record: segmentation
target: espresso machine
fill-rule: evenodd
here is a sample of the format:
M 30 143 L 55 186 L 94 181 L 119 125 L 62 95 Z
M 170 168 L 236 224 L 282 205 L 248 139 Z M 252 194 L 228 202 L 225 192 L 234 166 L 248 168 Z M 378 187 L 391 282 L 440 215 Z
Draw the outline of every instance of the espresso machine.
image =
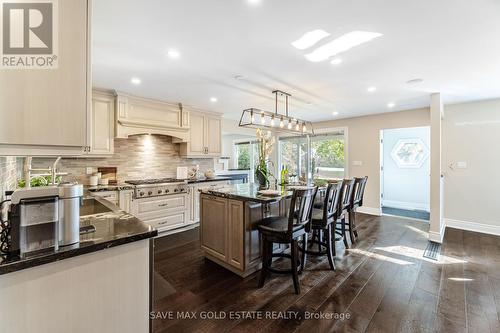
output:
M 59 247 L 79 243 L 79 219 L 80 207 L 83 194 L 83 186 L 76 184 L 62 184 L 58 186 L 48 186 L 20 189 L 13 192 L 11 198 L 11 206 L 9 210 L 10 236 L 10 253 L 18 254 L 22 257 L 42 251 L 50 249 L 57 251 Z

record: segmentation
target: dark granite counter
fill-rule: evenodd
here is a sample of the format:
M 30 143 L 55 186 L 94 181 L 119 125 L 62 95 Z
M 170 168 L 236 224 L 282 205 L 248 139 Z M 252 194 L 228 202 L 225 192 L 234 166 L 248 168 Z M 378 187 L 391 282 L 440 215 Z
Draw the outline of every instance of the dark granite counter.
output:
M 129 184 L 119 184 L 115 185 L 105 185 L 89 186 L 85 186 L 85 190 L 86 189 L 90 192 L 112 191 L 130 190 L 134 190 L 134 186 Z
M 243 184 L 238 184 L 227 186 L 223 188 L 213 189 L 205 189 L 200 192 L 210 194 L 212 195 L 227 198 L 238 200 L 249 201 L 261 203 L 270 203 L 279 201 L 286 198 L 290 198 L 292 195 L 292 189 L 282 187 L 280 195 L 274 196 L 266 196 L 259 193 L 258 185 L 250 183 Z
M 88 231 L 84 234 L 80 233 L 80 243 L 63 247 L 59 247 L 59 251 L 50 251 L 22 258 L 18 256 L 0 256 L 0 275 L 9 273 L 81 255 L 98 251 L 105 249 L 157 236 L 157 231 L 147 224 L 143 223 L 132 215 L 120 210 L 115 206 L 108 203 L 103 200 L 100 202 L 112 210 L 108 212 L 80 217 L 80 227 L 87 227 Z
M 187 180 L 188 184 L 192 184 L 208 182 L 223 181 L 230 180 L 232 179 L 228 177 L 224 177 L 220 176 L 222 177 L 209 178 L 191 179 Z

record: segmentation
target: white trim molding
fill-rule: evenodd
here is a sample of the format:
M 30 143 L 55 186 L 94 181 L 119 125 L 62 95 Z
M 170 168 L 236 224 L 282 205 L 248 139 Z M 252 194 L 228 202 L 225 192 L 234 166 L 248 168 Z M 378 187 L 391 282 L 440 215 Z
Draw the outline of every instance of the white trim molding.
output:
M 447 219 L 446 217 L 445 222 L 446 226 L 458 229 L 481 233 L 489 234 L 494 235 L 500 235 L 500 226 L 496 225 L 486 224 L 474 222 L 457 220 L 453 219 Z
M 440 231 L 439 233 L 433 231 L 429 231 L 429 240 L 434 242 L 441 243 L 442 243 L 444 238 L 446 227 L 446 220 L 442 220 L 441 222 Z
M 366 214 L 371 215 L 381 216 L 382 214 L 381 209 L 372 207 L 361 206 L 356 209 L 357 212 Z

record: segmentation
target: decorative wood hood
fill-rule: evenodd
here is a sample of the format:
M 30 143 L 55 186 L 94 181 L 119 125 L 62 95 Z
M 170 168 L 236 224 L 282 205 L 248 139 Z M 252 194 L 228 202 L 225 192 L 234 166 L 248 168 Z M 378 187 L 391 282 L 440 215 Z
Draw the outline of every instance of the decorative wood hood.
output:
M 178 139 L 177 142 L 185 142 L 189 141 L 189 137 L 190 121 L 189 112 L 182 109 L 182 104 L 177 104 L 143 98 L 117 92 L 116 95 L 116 130 L 115 137 L 120 138 L 125 138 L 131 135 L 144 134 L 154 134 L 170 136 Z

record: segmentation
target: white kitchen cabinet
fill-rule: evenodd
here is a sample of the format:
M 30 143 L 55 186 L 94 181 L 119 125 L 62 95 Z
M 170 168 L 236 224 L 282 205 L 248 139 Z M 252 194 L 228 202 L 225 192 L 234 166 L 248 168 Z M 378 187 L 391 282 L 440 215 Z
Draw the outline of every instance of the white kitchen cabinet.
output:
M 180 155 L 189 158 L 211 158 L 220 156 L 221 151 L 222 120 L 218 114 L 194 112 L 190 111 L 190 129 L 188 142 L 180 144 Z
M 160 232 L 163 232 L 187 226 L 191 224 L 189 218 L 190 211 L 188 194 L 178 194 L 176 195 L 172 195 L 133 199 L 131 202 L 131 213 L 143 222 L 148 224 L 155 228 Z
M 92 103 L 90 121 L 90 125 L 88 128 L 88 135 L 90 138 L 90 145 L 86 152 L 89 155 L 112 155 L 114 151 L 114 123 L 115 101 L 115 95 L 109 92 L 94 89 L 92 97 Z
M 57 53 L 58 65 L 56 69 L 0 69 L 0 155 L 81 155 L 89 144 L 87 133 L 91 94 L 90 84 L 91 80 L 90 62 L 90 0 L 66 0 L 58 2 L 57 24 L 58 28 L 58 49 Z

